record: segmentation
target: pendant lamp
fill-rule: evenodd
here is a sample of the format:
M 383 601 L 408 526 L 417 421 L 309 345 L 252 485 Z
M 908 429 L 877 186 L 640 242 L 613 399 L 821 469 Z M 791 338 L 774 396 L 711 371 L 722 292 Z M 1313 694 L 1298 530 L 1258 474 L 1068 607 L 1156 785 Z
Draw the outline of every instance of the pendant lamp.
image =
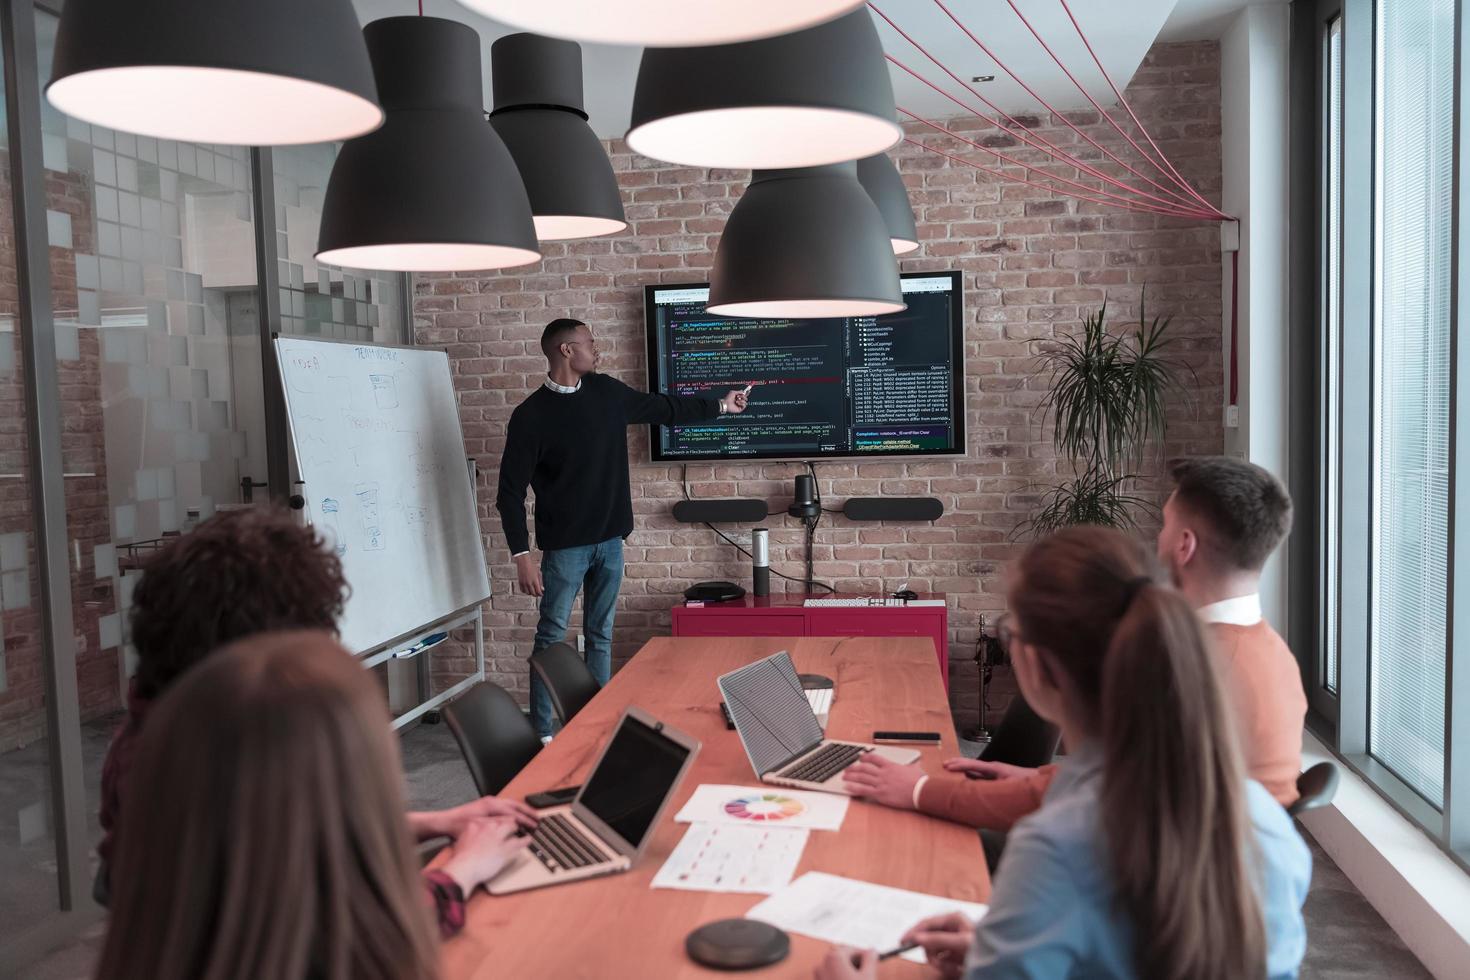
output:
M 596 0 L 460 0 L 469 8 L 499 22 L 536 33 L 587 42 L 652 46 L 708 45 L 767 37 L 815 25 L 861 6 L 863 0 L 639 0 L 635 3 Z
M 358 18 L 349 0 L 152 0 L 67 0 L 61 14 L 47 99 L 61 112 L 89 123 L 153 137 L 205 143 L 266 146 L 321 142 L 355 137 L 379 127 L 383 119 Z
M 446 19 L 408 16 L 380 19 L 363 29 L 387 119 L 379 130 L 344 144 L 335 162 L 325 191 L 317 255 L 319 261 L 356 268 L 408 271 L 469 271 L 509 267 L 535 262 L 540 258 L 529 202 L 514 161 L 496 132 L 484 122 L 479 35 L 470 26 Z
M 906 309 L 884 219 L 857 179 L 855 162 L 816 167 L 758 172 L 730 215 L 716 252 L 707 311 L 725 315 L 771 318 L 803 318 L 872 316 Z
M 636 85 L 628 142 L 632 150 L 652 158 L 684 165 L 720 168 L 783 169 L 853 160 L 884 151 L 900 140 L 891 81 L 879 36 L 867 11 L 860 9 L 818 26 L 763 40 L 690 48 L 650 48 L 644 51 Z
M 583 106 L 581 47 L 575 42 L 522 33 L 500 38 L 490 46 L 494 107 L 489 121 L 516 162 L 529 198 L 538 240 L 576 239 L 611 234 L 627 228 L 617 181 L 604 148 L 589 126 Z
M 888 229 L 892 250 L 895 255 L 904 254 L 919 248 L 915 220 L 904 183 L 895 165 L 886 154 L 878 154 L 857 161 L 857 175 L 859 182 L 877 207 Z

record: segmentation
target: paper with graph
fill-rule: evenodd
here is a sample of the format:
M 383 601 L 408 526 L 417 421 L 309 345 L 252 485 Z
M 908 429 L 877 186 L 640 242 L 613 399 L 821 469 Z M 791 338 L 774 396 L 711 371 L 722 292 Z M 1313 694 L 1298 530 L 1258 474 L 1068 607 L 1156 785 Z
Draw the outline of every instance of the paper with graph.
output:
M 928 917 L 959 912 L 974 922 L 987 912 L 986 905 L 894 888 L 818 872 L 808 872 L 788 886 L 750 909 L 745 917 L 763 921 L 788 931 L 855 948 L 886 950 L 898 946 L 900 937 L 915 924 Z M 924 963 L 923 950 L 914 950 L 902 955 L 907 959 Z
M 687 803 L 676 815 L 675 822 L 706 823 L 730 826 L 757 826 L 832 831 L 840 829 L 849 805 L 848 797 L 836 794 L 802 791 L 771 786 L 759 787 L 713 784 L 702 784 L 697 787 Z
M 690 827 L 653 879 L 651 887 L 702 891 L 771 894 L 789 884 L 799 862 L 808 837 L 808 831 L 776 828 L 755 824 L 739 826 L 695 824 Z

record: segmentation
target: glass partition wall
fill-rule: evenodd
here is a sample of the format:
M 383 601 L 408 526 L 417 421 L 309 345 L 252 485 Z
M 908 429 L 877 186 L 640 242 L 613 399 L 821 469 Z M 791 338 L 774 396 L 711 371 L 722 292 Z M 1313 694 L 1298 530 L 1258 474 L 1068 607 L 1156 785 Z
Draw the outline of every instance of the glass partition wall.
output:
M 40 94 L 51 63 L 57 23 L 54 4 L 2 0 L 6 121 L 0 171 L 0 975 L 96 918 L 91 896 L 101 759 L 124 708 L 132 666 L 127 635 L 129 595 L 147 553 L 219 510 L 268 500 L 271 455 L 287 461 L 285 433 L 268 428 L 264 394 L 273 365 L 263 338 L 274 332 L 390 344 L 409 343 L 406 276 L 319 266 L 313 261 L 321 198 L 337 147 L 329 145 L 260 150 L 153 140 L 85 124 L 54 111 Z M 37 463 L 26 386 L 38 378 L 40 413 L 58 436 Z M 38 537 L 34 505 L 38 484 L 59 489 L 58 507 Z M 28 211 L 11 185 L 17 168 L 33 191 Z M 33 257 L 31 281 L 17 270 L 17 255 Z M 48 587 L 67 591 L 67 603 L 45 602 Z M 25 338 L 41 340 L 29 358 Z

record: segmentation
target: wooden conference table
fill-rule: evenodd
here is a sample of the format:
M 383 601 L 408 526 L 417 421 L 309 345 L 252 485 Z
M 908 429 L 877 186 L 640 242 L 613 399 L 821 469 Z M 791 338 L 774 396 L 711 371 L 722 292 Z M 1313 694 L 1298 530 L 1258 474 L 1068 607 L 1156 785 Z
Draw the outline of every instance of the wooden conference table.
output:
M 765 896 L 652 889 L 649 882 L 687 829 L 672 818 L 701 782 L 758 786 L 736 733 L 724 727 L 715 677 L 772 652 L 789 650 L 798 670 L 832 676 L 836 691 L 826 734 L 832 737 L 867 741 L 875 729 L 941 731 L 942 745 L 921 748 L 921 763 L 932 774 L 943 759 L 959 754 L 948 706 L 929 638 L 653 638 L 652 639 L 503 792 L 512 797 L 581 782 L 623 709 L 631 703 L 701 740 L 703 746 L 638 865 L 627 873 L 497 898 L 479 890 L 468 906 L 465 930 L 442 947 L 441 972 L 445 978 L 596 978 L 600 980 L 732 976 L 696 965 L 684 953 L 684 938 L 696 926 L 722 918 L 740 917 Z M 818 871 L 969 901 L 987 901 L 990 885 L 977 833 L 970 829 L 914 813 L 853 800 L 839 832 L 811 832 L 797 872 Z M 792 934 L 791 956 L 778 965 L 740 975 L 807 978 L 829 947 L 814 939 Z M 933 976 L 928 967 L 893 959 L 879 970 L 883 978 Z

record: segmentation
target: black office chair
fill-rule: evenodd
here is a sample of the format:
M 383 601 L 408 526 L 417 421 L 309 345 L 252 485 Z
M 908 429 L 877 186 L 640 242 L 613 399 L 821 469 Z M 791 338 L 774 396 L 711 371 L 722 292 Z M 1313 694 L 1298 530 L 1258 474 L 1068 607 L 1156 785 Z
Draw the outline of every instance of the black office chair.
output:
M 1311 767 L 1300 775 L 1296 783 L 1299 795 L 1297 800 L 1287 808 L 1288 815 L 1295 817 L 1302 813 L 1329 805 L 1334 798 L 1340 777 L 1338 767 L 1332 762 L 1321 762 Z
M 509 693 L 494 683 L 486 681 L 477 684 L 445 707 L 443 714 L 461 749 L 480 795 L 492 795 L 501 791 L 541 749 L 542 744 L 530 721 Z
M 531 667 L 547 690 L 559 722 L 564 726 L 586 705 L 601 687 L 571 643 L 559 642 L 533 654 L 530 659 Z
M 1035 768 L 1053 761 L 1060 738 L 1059 729 L 1036 714 L 1020 695 L 1013 697 L 999 725 L 979 758 L 984 761 L 1004 763 L 1022 767 Z

